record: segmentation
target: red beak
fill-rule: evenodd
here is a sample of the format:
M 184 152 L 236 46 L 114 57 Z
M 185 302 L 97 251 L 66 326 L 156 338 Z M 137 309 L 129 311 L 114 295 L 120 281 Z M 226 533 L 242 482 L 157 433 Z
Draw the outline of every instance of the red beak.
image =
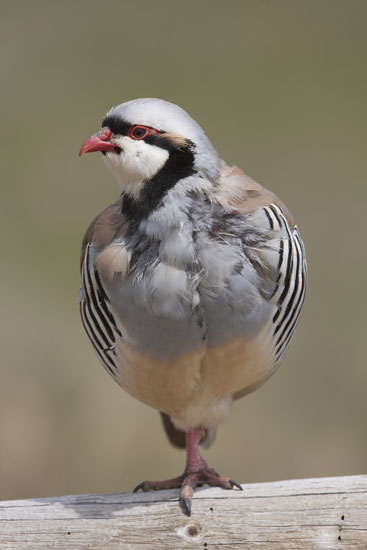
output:
M 89 152 L 102 151 L 114 151 L 117 146 L 114 144 L 107 141 L 111 135 L 111 130 L 108 128 L 104 128 L 98 133 L 93 135 L 84 141 L 81 147 L 79 152 L 79 156 L 81 156 L 85 153 Z

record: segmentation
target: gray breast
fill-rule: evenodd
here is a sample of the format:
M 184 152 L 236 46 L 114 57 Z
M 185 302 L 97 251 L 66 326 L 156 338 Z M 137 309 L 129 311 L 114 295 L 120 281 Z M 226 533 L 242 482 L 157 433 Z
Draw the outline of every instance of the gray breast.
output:
M 269 317 L 271 306 L 264 298 L 260 290 L 263 284 L 256 263 L 261 264 L 253 250 L 265 243 L 267 238 L 257 230 L 250 215 L 228 216 L 221 207 L 217 207 L 202 198 L 185 196 L 185 200 L 169 200 L 140 225 L 137 231 L 129 237 L 130 270 L 123 282 L 118 280 L 107 284 L 107 293 L 110 297 L 117 316 L 139 350 L 159 359 L 169 359 L 185 353 L 198 351 L 207 345 L 216 346 L 232 338 L 242 336 L 249 338 L 255 335 Z
M 216 346 L 231 339 L 241 336 L 247 339 L 254 337 L 269 318 L 271 306 L 264 295 L 265 287 L 268 286 L 267 293 L 271 294 L 276 282 L 270 278 L 259 256 L 259 251 L 268 246 L 269 236 L 257 227 L 258 214 L 228 215 L 219 206 L 212 209 L 212 227 L 209 232 L 203 232 L 198 238 L 198 253 L 199 261 L 202 267 L 202 275 L 199 286 L 200 301 L 206 323 L 208 344 Z

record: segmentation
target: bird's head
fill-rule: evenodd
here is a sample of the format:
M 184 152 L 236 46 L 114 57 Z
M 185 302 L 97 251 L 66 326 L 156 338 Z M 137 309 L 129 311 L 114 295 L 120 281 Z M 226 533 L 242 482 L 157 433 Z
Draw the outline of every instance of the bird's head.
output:
M 118 179 L 124 193 L 133 197 L 138 197 L 143 187 L 160 175 L 167 181 L 179 180 L 196 172 L 214 182 L 217 178 L 219 170 L 219 158 L 214 148 L 202 129 L 182 108 L 163 100 L 150 98 L 133 100 L 112 108 L 103 119 L 101 130 L 89 138 L 83 143 L 79 154 L 82 155 L 87 152 L 101 151 L 107 164 Z

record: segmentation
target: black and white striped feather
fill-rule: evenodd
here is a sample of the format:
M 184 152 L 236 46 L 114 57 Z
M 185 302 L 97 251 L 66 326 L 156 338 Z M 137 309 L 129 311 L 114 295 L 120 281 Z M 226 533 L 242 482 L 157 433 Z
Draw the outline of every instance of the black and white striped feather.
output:
M 82 266 L 82 288 L 79 303 L 80 311 L 83 325 L 97 355 L 108 372 L 115 378 L 117 373 L 116 353 L 115 348 L 116 338 L 122 336 L 120 331 L 111 312 L 108 296 L 105 291 L 91 256 L 91 244 L 87 244 L 84 259 Z
M 271 300 L 275 305 L 275 310 L 272 318 L 274 351 L 275 355 L 273 369 L 275 370 L 279 365 L 289 345 L 297 325 L 305 296 L 307 275 L 306 259 L 302 241 L 296 226 L 291 229 L 280 207 L 274 203 L 264 208 L 271 230 L 283 232 L 285 236 L 279 239 L 278 262 L 277 268 L 278 278 Z

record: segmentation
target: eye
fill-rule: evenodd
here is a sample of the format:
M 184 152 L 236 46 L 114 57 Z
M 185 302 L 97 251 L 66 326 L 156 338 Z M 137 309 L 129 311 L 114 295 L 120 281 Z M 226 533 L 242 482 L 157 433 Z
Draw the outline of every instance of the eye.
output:
M 137 125 L 131 127 L 128 131 L 128 137 L 132 138 L 133 139 L 139 140 L 143 139 L 152 133 L 158 133 L 155 131 L 148 127 Z

